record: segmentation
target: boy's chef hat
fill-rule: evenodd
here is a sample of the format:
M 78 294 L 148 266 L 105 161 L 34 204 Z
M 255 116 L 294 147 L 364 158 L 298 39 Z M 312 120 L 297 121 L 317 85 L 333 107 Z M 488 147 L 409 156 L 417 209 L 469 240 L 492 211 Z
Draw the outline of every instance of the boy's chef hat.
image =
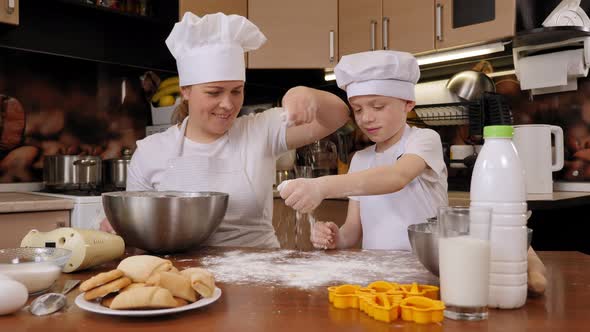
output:
M 419 67 L 414 56 L 409 53 L 396 51 L 382 50 L 359 53 L 343 56 L 334 70 L 338 86 L 347 92 L 347 98 L 362 95 L 379 95 L 393 97 L 411 101 L 415 101 L 414 89 L 420 75 Z
M 179 76 L 180 86 L 218 81 L 239 80 L 245 81 L 245 73 L 244 52 L 257 49 L 267 40 L 262 33 L 254 24 L 244 17 L 237 15 L 226 15 L 222 13 L 211 14 L 199 17 L 190 12 L 186 12 L 180 22 L 176 23 L 166 41 L 168 48 L 176 60 Z

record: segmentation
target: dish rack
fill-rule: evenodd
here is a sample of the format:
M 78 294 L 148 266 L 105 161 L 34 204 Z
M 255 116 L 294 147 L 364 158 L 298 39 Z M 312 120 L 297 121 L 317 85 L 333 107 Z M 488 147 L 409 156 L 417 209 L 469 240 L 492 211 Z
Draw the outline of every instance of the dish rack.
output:
M 409 124 L 421 126 L 445 126 L 468 125 L 470 135 L 482 136 L 483 131 L 483 127 L 490 125 L 513 125 L 513 120 L 512 111 L 506 98 L 500 94 L 487 92 L 477 101 L 470 101 L 424 105 L 417 105 L 414 107 L 417 117 L 406 119 Z
M 438 126 L 466 125 L 470 123 L 469 112 L 481 112 L 481 104 L 479 100 L 475 102 L 459 102 L 424 105 L 417 105 L 414 107 L 417 117 L 407 119 L 408 123 L 417 125 Z

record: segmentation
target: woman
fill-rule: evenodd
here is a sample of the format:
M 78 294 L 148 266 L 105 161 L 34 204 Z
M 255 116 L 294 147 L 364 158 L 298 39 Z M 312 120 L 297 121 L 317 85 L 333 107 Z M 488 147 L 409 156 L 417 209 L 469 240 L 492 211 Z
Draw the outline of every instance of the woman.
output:
M 186 13 L 181 22 L 176 24 L 166 42 L 177 63 L 182 96 L 187 103 L 178 110 L 179 124 L 162 133 L 149 136 L 139 142 L 128 170 L 127 190 L 140 190 L 217 191 L 229 193 L 229 204 L 224 220 L 207 242 L 208 245 L 266 247 L 279 247 L 272 224 L 272 187 L 277 156 L 286 151 L 311 143 L 328 135 L 344 124 L 348 118 L 348 108 L 344 102 L 332 94 L 304 87 L 297 87 L 288 91 L 283 99 L 283 109 L 275 108 L 256 115 L 237 117 L 243 102 L 245 77 L 244 52 L 259 48 L 267 40 L 258 28 L 244 17 L 217 13 L 200 18 L 191 13 Z

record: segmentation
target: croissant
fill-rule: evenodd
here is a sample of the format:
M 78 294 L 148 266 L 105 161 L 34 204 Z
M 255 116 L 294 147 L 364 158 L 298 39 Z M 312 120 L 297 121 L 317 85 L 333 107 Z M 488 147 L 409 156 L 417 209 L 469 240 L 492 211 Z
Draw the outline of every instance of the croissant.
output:
M 124 292 L 120 293 L 115 297 L 110 305 L 110 309 L 146 309 L 169 308 L 177 307 L 177 302 L 173 297 L 171 293 L 166 289 L 158 287 L 137 287 Z
M 171 272 L 158 272 L 153 274 L 146 282 L 146 286 L 158 286 L 169 290 L 173 296 L 184 299 L 190 302 L 196 302 L 196 295 L 195 291 L 191 286 L 191 281 L 186 277 L 182 275 Z
M 155 256 L 145 255 L 138 255 L 129 257 L 121 261 L 117 268 L 118 269 L 124 272 L 125 276 L 129 277 L 134 283 L 144 282 L 154 273 L 162 271 L 169 271 L 172 267 L 172 263 L 168 260 L 163 259 Z
M 199 268 L 187 268 L 189 269 L 181 270 L 180 274 L 189 278 L 191 283 L 192 288 L 203 297 L 212 297 L 215 289 L 215 279 L 212 273 L 205 269 Z

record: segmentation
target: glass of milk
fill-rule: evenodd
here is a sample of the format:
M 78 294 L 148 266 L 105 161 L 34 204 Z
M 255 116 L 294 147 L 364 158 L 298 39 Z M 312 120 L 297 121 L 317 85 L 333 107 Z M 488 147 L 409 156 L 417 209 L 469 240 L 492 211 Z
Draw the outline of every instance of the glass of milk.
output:
M 487 307 L 488 299 L 490 252 L 490 239 L 491 209 L 484 207 L 461 207 L 453 206 L 439 208 L 438 220 L 439 234 L 439 261 L 441 298 L 446 308 L 444 312 L 445 317 L 458 320 L 480 320 L 487 319 L 488 313 Z

